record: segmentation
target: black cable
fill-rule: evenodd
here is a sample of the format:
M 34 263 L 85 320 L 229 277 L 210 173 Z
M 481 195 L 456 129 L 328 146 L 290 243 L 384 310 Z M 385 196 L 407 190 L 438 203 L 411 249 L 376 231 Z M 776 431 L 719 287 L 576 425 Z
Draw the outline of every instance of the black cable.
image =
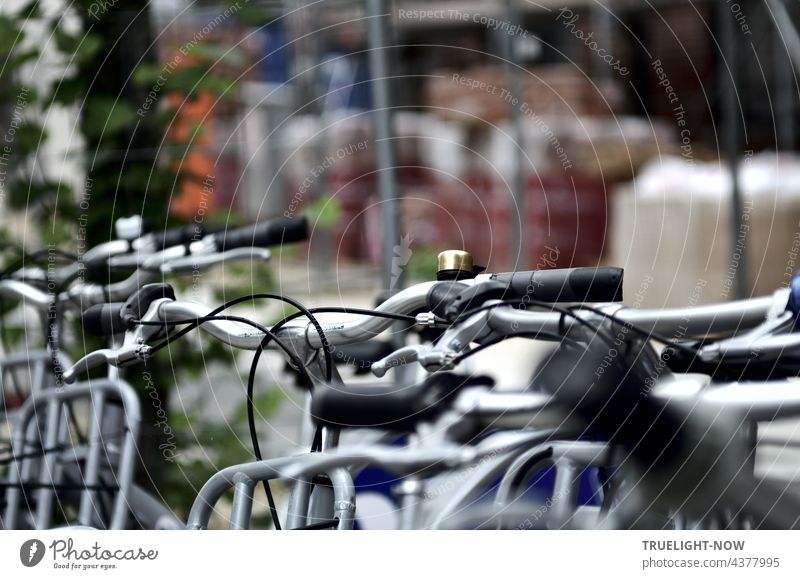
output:
M 458 315 L 452 323 L 457 323 L 475 314 L 479 313 L 500 307 L 510 307 L 519 303 L 511 300 L 484 305 L 463 312 Z
M 333 362 L 330 347 L 321 325 L 314 315 L 306 307 L 296 300 L 278 294 L 264 293 L 252 294 L 233 299 L 210 311 L 208 315 L 215 315 L 233 306 L 246 301 L 253 301 L 257 299 L 273 299 L 286 302 L 295 307 L 306 315 L 314 326 L 320 338 L 322 345 L 326 361 L 326 379 L 330 381 L 333 369 Z M 198 324 L 191 324 L 168 338 L 170 342 L 179 338 L 196 328 Z M 274 326 L 272 332 L 278 331 Z
M 202 323 L 200 319 L 207 320 L 228 308 L 243 302 L 258 299 L 274 299 L 286 302 L 295 307 L 310 320 L 320 337 L 326 361 L 326 378 L 328 382 L 332 379 L 333 363 L 330 346 L 321 325 L 313 314 L 301 303 L 293 299 L 278 294 L 262 293 L 243 296 L 231 300 L 212 310 L 208 315 L 193 321 L 186 321 L 187 327 L 169 336 L 163 341 L 155 346 L 152 351 L 156 351 L 168 345 L 174 341 L 187 334 Z M 276 336 L 277 329 L 267 330 L 259 325 L 259 329 L 265 333 L 265 337 L 259 345 L 255 352 L 248 379 L 247 402 L 248 425 L 256 459 L 262 460 L 255 424 L 253 399 L 254 391 L 255 374 L 261 354 L 268 343 L 273 339 L 281 347 L 309 383 L 314 384 L 305 366 Z M 276 530 L 280 530 L 280 522 L 272 493 L 267 481 L 263 481 L 271 512 Z M 250 320 L 239 318 L 239 320 L 254 325 Z M 163 325 L 159 322 L 153 322 L 149 325 Z
M 559 313 L 563 316 L 569 317 L 585 327 L 595 334 L 600 336 L 609 345 L 613 347 L 612 335 L 604 335 L 604 331 L 598 326 L 593 325 L 567 308 L 563 308 L 549 302 L 543 302 L 532 300 L 525 303 L 526 306 L 530 305 L 534 307 Z M 520 300 L 504 300 L 500 302 L 481 306 L 461 313 L 456 319 L 454 323 L 458 322 L 477 313 L 501 307 L 516 307 L 520 305 Z
M 251 320 L 237 316 L 212 316 L 208 315 L 191 320 L 170 321 L 169 325 L 187 324 L 193 329 L 205 322 L 217 320 L 237 321 L 252 326 L 263 332 L 265 336 L 257 349 L 249 372 L 246 399 L 247 403 L 248 427 L 256 460 L 263 460 L 257 435 L 254 412 L 254 390 L 255 374 L 264 343 L 268 340 L 274 341 L 284 351 L 291 361 L 310 382 L 311 378 L 305 366 L 272 331 Z M 281 530 L 276 504 L 268 481 L 262 481 L 268 501 L 270 511 L 276 530 Z M 153 352 L 166 346 L 176 340 L 175 335 L 171 335 L 159 344 L 153 347 Z M 141 320 L 134 323 L 145 325 L 165 326 L 166 322 L 146 322 Z M 177 333 L 179 338 L 186 333 L 182 330 Z
M 253 398 L 254 400 L 255 377 L 259 360 L 269 342 L 271 336 L 266 336 L 255 351 L 254 357 L 249 372 L 246 397 L 247 407 L 248 426 L 255 455 L 257 460 L 262 460 L 262 457 L 258 440 L 255 422 L 254 411 L 255 413 Z M 281 527 L 272 493 L 267 481 L 263 481 L 268 501 L 269 506 L 276 530 L 281 530 Z M 310 452 L 321 450 L 321 429 L 317 426 Z M 305 373 L 305 377 L 313 389 L 313 381 L 303 366 Z M 274 325 L 271 331 L 273 336 L 282 324 Z M 317 442 L 319 438 L 320 443 Z
M 56 248 L 52 248 L 50 249 L 42 249 L 35 251 L 30 254 L 25 254 L 0 271 L 0 279 L 7 277 L 11 273 L 19 269 L 24 266 L 26 261 L 34 261 L 44 255 L 53 255 L 61 258 L 67 261 L 75 262 L 80 260 L 79 256 Z
M 306 308 L 296 301 L 277 294 L 253 294 L 234 299 L 213 310 L 209 315 L 192 321 L 186 320 L 187 327 L 170 336 L 161 343 L 153 347 L 153 352 L 164 347 L 200 325 L 200 320 L 209 320 L 211 316 L 240 303 L 256 299 L 278 299 L 296 307 L 300 311 L 285 317 L 274 325 L 270 331 L 265 331 L 265 337 L 256 349 L 248 377 L 247 396 L 247 405 L 248 425 L 255 455 L 257 460 L 263 460 L 255 426 L 254 407 L 254 391 L 255 375 L 260 357 L 270 341 L 275 340 L 284 350 L 312 386 L 313 382 L 303 364 L 295 362 L 296 358 L 284 347 L 275 334 L 288 322 L 299 317 L 307 317 L 317 330 L 326 356 L 327 376 L 329 382 L 332 376 L 332 363 L 330 346 L 320 324 L 313 314 L 318 313 L 350 313 L 406 321 L 416 322 L 416 317 L 405 315 L 358 308 Z M 272 493 L 267 481 L 263 481 L 276 531 L 281 529 Z M 311 452 L 320 452 L 322 447 L 322 431 L 318 426 L 312 443 Z M 160 322 L 148 322 L 147 325 L 167 325 Z
M 241 323 L 255 328 L 261 332 L 271 340 L 275 341 L 279 348 L 283 350 L 293 365 L 297 366 L 299 371 L 305 374 L 305 377 L 310 380 L 310 377 L 302 361 L 270 330 L 260 324 L 244 317 L 227 315 L 222 316 L 216 315 L 209 315 L 187 320 L 181 320 L 165 322 L 159 321 L 150 321 L 136 320 L 131 322 L 138 325 L 155 326 L 183 325 L 187 324 L 193 329 L 207 322 L 214 321 L 231 321 Z M 178 338 L 187 334 L 182 330 L 177 333 L 177 337 L 173 334 L 151 348 L 150 355 L 165 347 L 168 346 Z
M 315 430 L 314 436 L 312 441 L 311 452 L 322 452 L 322 436 L 323 432 L 321 426 L 317 426 Z
M 292 530 L 322 530 L 331 528 L 336 527 L 339 523 L 339 518 L 335 518 L 329 520 L 311 524 L 302 527 L 298 527 Z
M 537 339 L 543 337 L 563 344 L 567 344 L 581 350 L 588 348 L 586 346 L 570 338 L 548 332 L 515 332 L 506 334 L 498 338 L 482 344 L 463 354 L 453 359 L 452 364 L 455 365 L 460 363 L 465 359 L 485 349 L 498 344 L 510 338 L 524 338 Z
M 378 317 L 403 321 L 411 321 L 416 322 L 416 317 L 401 314 L 397 314 L 368 309 L 336 307 L 319 307 L 307 310 L 307 312 L 300 311 L 289 315 L 278 321 L 272 328 L 272 332 L 276 333 L 288 322 L 303 316 L 309 317 L 309 314 L 320 313 L 348 313 Z M 252 390 L 254 386 L 255 368 L 262 353 L 268 342 L 267 339 L 259 345 L 254 358 L 248 383 L 248 401 L 252 396 Z M 311 447 L 310 452 L 322 452 L 322 428 L 317 425 Z M 248 419 L 252 414 L 252 410 L 249 402 L 248 405 Z M 254 423 L 252 427 L 254 430 Z
M 254 414 L 255 410 L 253 401 L 254 393 L 255 376 L 261 354 L 264 350 L 263 345 L 269 336 L 265 336 L 256 351 L 249 372 L 246 396 L 247 408 L 248 427 L 252 445 L 256 460 L 262 460 L 262 456 L 257 434 Z M 276 530 L 281 530 L 281 527 L 274 498 L 269 484 L 267 480 L 263 480 L 263 485 L 267 498 L 271 516 Z M 305 372 L 305 366 L 302 367 Z
M 61 451 L 71 447 L 63 443 L 49 448 L 41 448 L 27 453 L 13 454 L 0 458 L 0 466 L 7 466 L 20 460 L 42 457 L 49 453 Z
M 588 329 L 596 335 L 600 336 L 607 345 L 613 348 L 613 336 L 609 335 L 601 328 L 592 324 L 579 316 L 567 308 L 563 308 L 551 303 L 532 300 L 525 303 L 538 308 L 549 310 L 560 313 L 564 317 L 569 317 L 575 320 L 579 324 Z
M 85 483 L 59 484 L 48 482 L 41 482 L 35 481 L 29 482 L 9 483 L 11 482 L 0 481 L 0 488 L 12 488 L 21 489 L 24 494 L 26 489 L 39 489 L 44 488 L 53 490 L 76 491 L 91 490 L 109 492 L 109 493 L 119 491 L 119 486 L 108 486 L 101 484 L 90 485 Z
M 632 332 L 651 340 L 670 346 L 687 354 L 698 355 L 698 349 L 681 344 L 674 340 L 651 331 L 644 330 L 617 316 L 604 311 L 597 308 L 585 305 L 575 305 L 569 309 L 585 309 L 610 320 L 617 324 L 622 326 Z
M 401 321 L 407 321 L 416 323 L 417 320 L 415 316 L 385 312 L 377 310 L 359 308 L 337 307 L 318 307 L 307 310 L 312 313 L 333 313 L 356 314 L 396 320 Z M 297 318 L 305 316 L 304 312 L 296 312 L 284 318 L 277 323 L 284 324 Z
M 607 333 L 598 326 L 596 326 L 576 314 L 571 310 L 583 308 L 600 314 L 613 319 L 615 317 L 596 308 L 588 306 L 578 305 L 567 308 L 560 307 L 550 302 L 544 302 L 532 300 L 525 304 L 541 309 L 557 312 L 562 315 L 562 327 L 564 317 L 568 317 L 575 320 L 579 324 L 590 330 L 593 334 L 597 335 L 611 348 L 615 348 L 614 339 L 613 335 Z M 464 313 L 471 315 L 478 312 L 493 309 L 497 307 L 506 306 L 512 307 L 521 305 L 519 300 L 505 300 L 499 303 L 485 305 Z M 624 370 L 628 370 L 632 369 L 637 373 L 639 369 L 638 365 L 627 363 L 622 359 L 614 357 L 614 363 Z M 617 319 L 616 321 L 627 323 L 622 320 Z M 640 332 L 644 332 L 642 329 L 636 328 Z M 623 353 L 623 357 L 627 357 L 627 353 Z

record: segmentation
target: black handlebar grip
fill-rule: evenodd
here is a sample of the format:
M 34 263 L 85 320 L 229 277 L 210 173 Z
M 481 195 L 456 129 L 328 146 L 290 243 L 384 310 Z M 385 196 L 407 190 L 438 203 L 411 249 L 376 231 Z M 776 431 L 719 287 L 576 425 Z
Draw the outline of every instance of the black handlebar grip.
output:
M 151 234 L 156 251 L 159 251 L 169 247 L 188 244 L 201 239 L 207 235 L 214 233 L 224 232 L 226 228 L 224 224 L 212 225 L 207 225 L 200 223 L 192 223 L 175 227 L 159 233 L 155 233 Z
M 304 217 L 280 218 L 216 234 L 216 245 L 219 252 L 240 247 L 262 247 L 308 240 L 309 234 L 308 220 Z
M 578 268 L 530 271 L 494 274 L 491 278 L 508 285 L 515 298 L 533 300 L 552 303 L 573 302 L 615 302 L 622 301 L 624 269 L 615 267 L 584 267 Z
M 121 302 L 114 303 L 106 303 L 94 305 L 83 311 L 81 315 L 81 325 L 86 332 L 97 337 L 106 337 L 126 331 L 126 325 L 122 319 L 122 312 L 125 305 Z
M 164 298 L 172 300 L 176 299 L 174 290 L 170 284 L 164 283 L 153 283 L 144 285 L 127 299 L 124 303 L 120 314 L 121 318 L 126 325 L 142 318 L 150 307 L 153 302 Z

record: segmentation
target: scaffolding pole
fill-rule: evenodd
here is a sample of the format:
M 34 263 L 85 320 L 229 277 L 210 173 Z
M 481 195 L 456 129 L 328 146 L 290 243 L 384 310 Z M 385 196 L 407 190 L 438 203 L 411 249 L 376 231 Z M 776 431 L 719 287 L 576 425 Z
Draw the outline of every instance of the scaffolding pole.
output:
M 373 106 L 372 113 L 375 139 L 378 186 L 383 237 L 382 243 L 383 263 L 383 280 L 385 289 L 401 289 L 403 285 L 403 269 L 395 266 L 395 248 L 401 244 L 397 187 L 395 176 L 395 158 L 392 134 L 391 117 L 390 78 L 386 40 L 389 36 L 389 21 L 392 15 L 386 11 L 387 4 L 386 0 L 366 0 L 367 16 L 368 50 Z

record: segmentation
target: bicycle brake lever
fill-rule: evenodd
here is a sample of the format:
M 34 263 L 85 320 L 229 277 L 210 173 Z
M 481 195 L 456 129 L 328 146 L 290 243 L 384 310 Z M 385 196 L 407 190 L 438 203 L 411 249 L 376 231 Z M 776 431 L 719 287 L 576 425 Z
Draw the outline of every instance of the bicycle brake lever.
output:
M 383 377 L 389 369 L 411 363 L 418 362 L 428 370 L 445 368 L 449 363 L 452 356 L 441 350 L 417 345 L 404 347 L 397 350 L 383 359 L 372 364 L 371 369 L 374 375 L 378 377 Z
M 72 383 L 76 381 L 77 376 L 103 364 L 108 364 L 117 367 L 123 367 L 132 363 L 147 360 L 153 347 L 143 344 L 139 344 L 134 346 L 124 346 L 117 350 L 107 349 L 103 349 L 92 352 L 83 357 L 63 373 L 62 378 L 67 383 Z
M 227 261 L 235 261 L 252 260 L 269 261 L 271 258 L 271 253 L 268 249 L 253 247 L 243 247 L 230 250 L 220 253 L 216 253 L 208 255 L 190 256 L 171 260 L 161 265 L 159 270 L 163 273 L 183 273 L 206 268 Z
M 774 332 L 783 331 L 793 324 L 794 314 L 788 311 L 772 318 L 750 331 L 740 335 L 713 343 L 703 347 L 699 351 L 699 358 L 706 362 L 717 362 L 727 357 L 738 357 L 751 358 L 758 357 L 763 353 L 771 353 L 782 354 L 787 349 L 799 346 L 798 334 L 774 334 Z
M 424 346 L 408 346 L 399 349 L 382 359 L 372 364 L 371 367 L 372 372 L 378 377 L 383 377 L 389 369 L 417 361 Z
M 389 368 L 400 366 L 412 362 L 418 362 L 427 370 L 431 371 L 449 368 L 453 360 L 474 340 L 491 335 L 491 330 L 486 321 L 488 312 L 481 312 L 472 316 L 458 326 L 447 330 L 436 346 L 408 346 L 397 350 L 380 361 L 373 363 L 371 367 L 373 374 L 379 377 L 384 376 Z

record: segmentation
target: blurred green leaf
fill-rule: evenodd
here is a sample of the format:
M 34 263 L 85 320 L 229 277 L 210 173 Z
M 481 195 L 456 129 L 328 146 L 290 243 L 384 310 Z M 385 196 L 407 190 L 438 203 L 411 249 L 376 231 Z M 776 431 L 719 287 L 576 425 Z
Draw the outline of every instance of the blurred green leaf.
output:
M 39 18 L 41 14 L 40 6 L 41 4 L 40 0 L 31 0 L 27 3 L 17 10 L 18 17 L 26 20 L 31 19 Z
M 61 21 L 56 21 L 53 26 L 52 35 L 53 42 L 58 50 L 63 53 L 69 55 L 73 54 L 76 51 L 81 39 L 82 35 L 74 35 L 66 32 L 60 22 Z
M 211 42 L 201 43 L 193 44 L 190 54 L 208 61 L 204 66 L 208 67 L 208 64 L 225 64 L 237 67 L 245 66 L 246 62 L 246 56 L 243 51 L 235 47 L 225 44 Z
M 66 105 L 79 103 L 84 97 L 86 93 L 86 83 L 85 79 L 79 77 L 73 78 L 64 77 L 53 88 L 53 93 L 50 99 L 50 104 L 56 103 Z
M 340 200 L 334 197 L 324 196 L 311 202 L 306 208 L 304 212 L 309 216 L 309 220 L 317 227 L 324 229 L 329 229 L 336 225 L 341 218 L 342 214 L 342 205 Z
M 239 8 L 236 14 L 238 21 L 250 27 L 261 27 L 266 25 L 273 21 L 276 17 L 274 9 L 252 3 L 247 3 Z
M 201 91 L 206 90 L 219 95 L 224 95 L 231 94 L 236 82 L 216 74 L 210 73 L 206 67 L 202 66 L 187 66 L 175 71 L 170 77 L 168 81 L 169 89 L 180 93 L 186 96 L 187 100 L 191 100 L 197 97 Z
M 87 62 L 96 56 L 102 49 L 102 40 L 96 35 L 88 33 L 82 37 L 82 41 L 78 45 L 74 51 L 75 59 L 79 62 Z
M 13 147 L 17 149 L 18 154 L 24 155 L 39 150 L 43 145 L 47 138 L 47 133 L 42 126 L 33 122 L 27 121 L 18 126 L 13 137 Z
M 123 101 L 110 97 L 100 96 L 87 99 L 83 112 L 85 122 L 84 124 L 86 133 L 92 137 L 108 137 L 122 131 L 132 129 L 138 119 L 135 109 Z
M 16 23 L 11 17 L 4 15 L 0 15 L 0 55 L 5 55 L 9 54 L 23 42 L 25 35 L 24 31 Z
M 144 63 L 139 65 L 133 73 L 132 80 L 136 85 L 148 88 L 153 86 L 164 72 L 163 68 L 156 64 L 148 63 Z
M 19 67 L 30 61 L 38 59 L 40 55 L 39 51 L 35 49 L 28 49 L 30 50 L 19 51 L 15 51 L 11 57 L 9 63 L 15 67 Z

